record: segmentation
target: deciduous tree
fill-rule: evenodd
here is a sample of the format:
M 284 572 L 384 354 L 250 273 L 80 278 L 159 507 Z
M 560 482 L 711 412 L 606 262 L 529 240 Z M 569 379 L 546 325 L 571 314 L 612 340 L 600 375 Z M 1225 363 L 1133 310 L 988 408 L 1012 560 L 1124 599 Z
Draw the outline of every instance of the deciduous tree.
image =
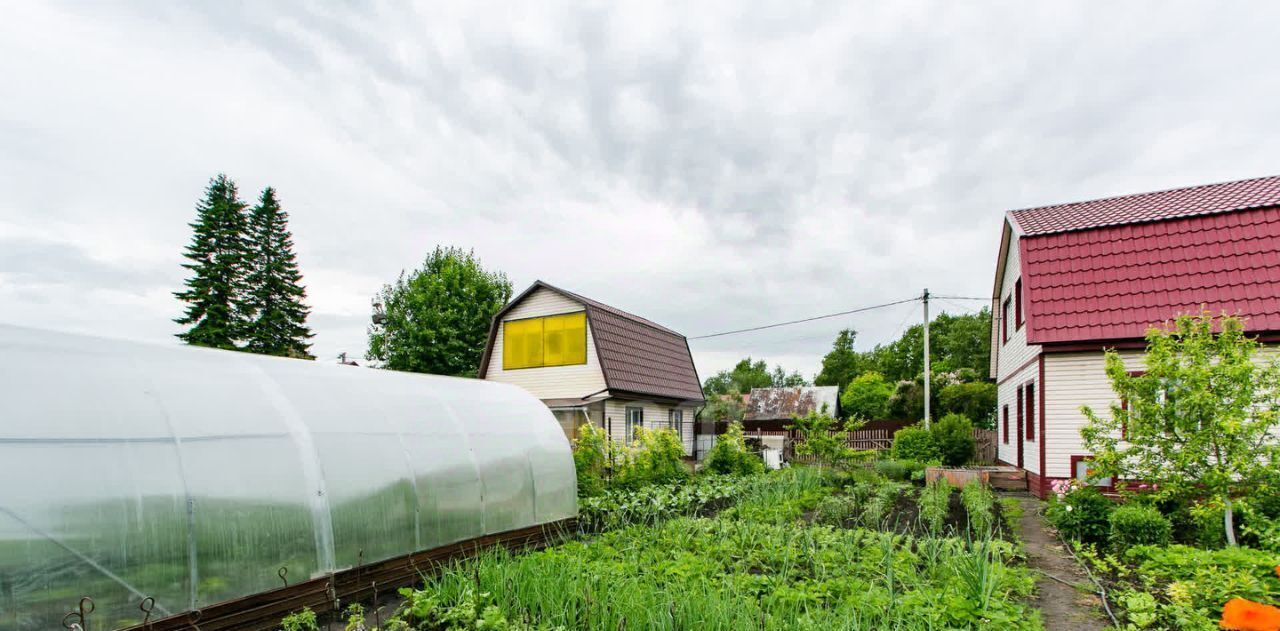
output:
M 1224 506 L 1224 529 L 1228 543 L 1235 545 L 1233 501 L 1249 492 L 1280 460 L 1275 434 L 1280 426 L 1280 361 L 1257 361 L 1259 343 L 1245 335 L 1241 321 L 1234 317 L 1215 318 L 1207 313 L 1196 316 L 1179 316 L 1167 327 L 1148 331 L 1144 373 L 1133 375 L 1115 350 L 1106 353 L 1106 372 L 1121 403 L 1111 404 L 1109 414 L 1100 414 L 1087 406 L 1080 408 L 1089 421 L 1081 431 L 1086 446 L 1094 455 L 1093 468 L 1097 475 L 1153 482 L 1162 494 L 1204 494 Z
M 512 297 L 512 285 L 503 272 L 486 270 L 472 252 L 453 247 L 447 248 L 437 247 L 428 257 L 421 268 L 408 274 L 402 272 L 395 283 L 384 286 L 375 300 L 383 309 L 369 330 L 368 358 L 381 361 L 385 367 L 397 370 L 472 377 L 476 375 L 492 318 Z

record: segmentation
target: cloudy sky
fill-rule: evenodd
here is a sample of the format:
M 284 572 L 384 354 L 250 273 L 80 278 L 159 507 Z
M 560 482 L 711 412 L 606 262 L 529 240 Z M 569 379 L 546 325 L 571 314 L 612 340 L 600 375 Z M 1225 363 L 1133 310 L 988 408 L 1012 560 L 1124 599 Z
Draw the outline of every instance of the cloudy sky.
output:
M 283 2 L 15 3 L 0 24 L 0 322 L 171 342 L 182 259 L 195 204 L 210 176 L 226 171 L 247 197 L 274 185 L 288 210 L 313 310 L 316 355 L 363 354 L 370 298 L 382 283 L 417 265 L 436 244 L 467 246 L 521 287 L 539 278 L 696 335 L 908 298 L 925 287 L 950 295 L 982 296 L 990 293 L 1002 210 L 1280 173 L 1280 68 L 1273 41 L 1280 8 L 1261 3 L 902 3 L 643 3 L 585 5 Z M 812 375 L 837 329 L 855 327 L 862 348 L 887 340 L 919 317 L 916 305 L 903 306 L 793 327 L 691 343 L 703 378 L 748 353 Z M 958 312 L 980 303 L 954 302 L 937 305 Z

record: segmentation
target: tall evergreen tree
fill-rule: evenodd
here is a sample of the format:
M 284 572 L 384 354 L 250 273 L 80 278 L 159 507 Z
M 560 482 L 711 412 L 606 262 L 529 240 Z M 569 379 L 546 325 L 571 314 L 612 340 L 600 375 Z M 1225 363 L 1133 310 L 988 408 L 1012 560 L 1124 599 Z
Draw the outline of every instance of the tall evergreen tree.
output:
M 246 278 L 246 302 L 250 323 L 244 332 L 245 350 L 256 353 L 314 359 L 308 352 L 313 335 L 305 323 L 310 310 L 304 302 L 306 295 L 296 261 L 291 234 L 287 225 L 288 215 L 281 207 L 272 187 L 264 189 L 257 204 L 252 210 L 248 224 L 248 274 Z
M 185 314 L 174 321 L 189 328 L 176 336 L 188 344 L 229 349 L 235 348 L 245 322 L 242 288 L 247 245 L 244 235 L 247 224 L 246 205 L 238 199 L 236 185 L 223 173 L 210 180 L 203 200 L 198 204 L 196 221 L 190 225 L 195 233 L 183 256 L 190 260 L 182 265 L 194 274 L 184 282 L 187 289 L 173 294 L 187 304 Z

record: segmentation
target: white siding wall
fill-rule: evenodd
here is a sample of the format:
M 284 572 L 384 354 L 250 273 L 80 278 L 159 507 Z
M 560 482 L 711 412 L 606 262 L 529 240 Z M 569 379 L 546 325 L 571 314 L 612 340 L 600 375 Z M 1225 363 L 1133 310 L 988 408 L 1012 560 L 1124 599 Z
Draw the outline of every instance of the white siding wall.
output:
M 1088 455 L 1079 431 L 1087 422 L 1079 407 L 1087 405 L 1098 415 L 1109 416 L 1111 404 L 1119 402 L 1105 373 L 1105 357 L 1102 351 L 1073 353 L 1050 353 L 1045 356 L 1045 377 L 1047 396 L 1045 403 L 1046 430 L 1049 440 L 1046 444 L 1046 462 L 1047 476 L 1053 478 L 1071 478 L 1070 459 L 1072 455 Z M 1145 370 L 1144 353 L 1138 350 L 1123 350 L 1119 353 L 1129 371 Z M 1270 345 L 1255 356 L 1260 361 L 1270 361 L 1280 350 Z
M 643 408 L 643 427 L 648 428 L 668 428 L 669 410 L 676 409 L 683 410 L 683 429 L 682 434 L 686 455 L 691 455 L 693 449 L 694 415 L 697 408 L 686 406 L 675 406 L 645 401 L 632 401 L 617 399 L 608 399 L 605 403 L 605 427 L 609 429 L 610 437 L 618 443 L 626 440 L 626 407 L 639 407 Z
M 485 379 L 518 385 L 540 399 L 582 397 L 604 390 L 605 384 L 589 322 L 587 328 L 587 363 L 582 365 L 530 368 L 507 371 L 503 369 L 503 324 L 499 325 Z M 545 289 L 538 289 L 503 317 L 505 321 L 583 311 L 583 305 L 555 292 Z
M 1034 440 L 1026 440 L 1024 429 L 1023 452 L 1023 467 L 1029 471 L 1039 474 L 1039 453 L 1041 437 L 1039 431 L 1039 400 L 1041 387 L 1039 383 L 1039 362 L 1034 362 L 1019 371 L 1011 375 L 1009 379 L 998 387 L 997 416 L 997 424 L 998 458 L 1002 461 L 1017 465 L 1018 418 L 1019 420 L 1017 389 L 1030 382 L 1034 385 L 1035 411 L 1037 418 L 1035 422 L 1036 435 Z M 1008 405 L 1009 415 L 1008 444 L 1004 442 L 1004 407 Z M 1023 422 L 1025 428 L 1025 412 L 1026 405 L 1024 397 L 1023 410 Z
M 1002 280 L 1000 299 L 993 314 L 993 351 L 996 356 L 996 378 L 998 386 L 997 421 L 998 456 L 1000 460 L 1017 464 L 1017 390 L 1029 382 L 1033 383 L 1036 399 L 1041 395 L 1036 357 L 1041 353 L 1041 346 L 1027 344 L 1027 325 L 1017 325 L 1017 306 L 1011 302 L 1008 325 L 1009 337 L 1007 344 L 1003 340 L 1002 318 L 1004 300 L 1015 295 L 1015 284 L 1021 277 L 1018 237 L 1015 232 L 1011 237 Z M 1039 420 L 1036 424 L 1037 434 L 1035 440 L 1023 440 L 1024 468 L 1039 474 Z M 1009 409 L 1009 442 L 1005 445 L 1003 411 L 1006 404 Z M 1027 314 L 1026 288 L 1024 284 L 1023 291 L 1024 322 Z M 1022 410 L 1025 416 L 1025 402 Z

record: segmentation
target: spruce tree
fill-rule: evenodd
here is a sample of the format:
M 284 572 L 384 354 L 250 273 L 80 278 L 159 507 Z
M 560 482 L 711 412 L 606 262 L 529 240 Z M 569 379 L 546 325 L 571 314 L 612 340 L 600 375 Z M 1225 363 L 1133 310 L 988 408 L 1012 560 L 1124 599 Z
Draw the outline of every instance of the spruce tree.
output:
M 248 229 L 249 255 L 248 274 L 245 281 L 248 313 L 251 321 L 245 332 L 245 350 L 256 353 L 314 359 L 308 352 L 312 335 L 306 324 L 309 308 L 303 303 L 306 295 L 296 261 L 291 235 L 287 225 L 288 214 L 281 208 L 273 188 L 265 188 L 250 215 Z
M 191 327 L 176 336 L 188 344 L 233 350 L 243 330 L 245 319 L 242 291 L 246 250 L 245 229 L 247 224 L 246 205 L 238 199 L 236 185 L 223 173 L 210 180 L 203 200 L 198 204 L 196 221 L 190 224 L 194 233 L 184 255 L 190 261 L 182 265 L 194 274 L 184 282 L 188 289 L 174 294 L 179 300 L 187 303 L 185 314 L 174 322 Z

